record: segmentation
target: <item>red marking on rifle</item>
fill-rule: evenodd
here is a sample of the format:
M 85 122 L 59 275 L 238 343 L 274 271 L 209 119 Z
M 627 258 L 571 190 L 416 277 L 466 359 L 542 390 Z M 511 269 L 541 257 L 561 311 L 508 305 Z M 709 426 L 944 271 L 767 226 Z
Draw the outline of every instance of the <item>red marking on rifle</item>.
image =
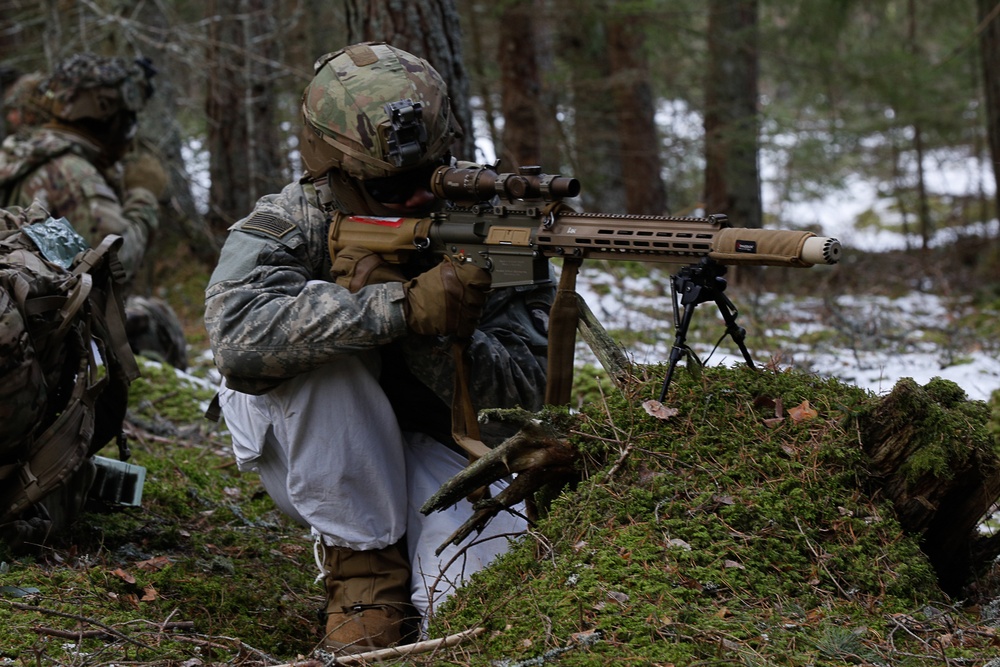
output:
M 406 218 L 385 217 L 363 216 L 350 216 L 350 220 L 354 222 L 391 227 L 401 227 Z

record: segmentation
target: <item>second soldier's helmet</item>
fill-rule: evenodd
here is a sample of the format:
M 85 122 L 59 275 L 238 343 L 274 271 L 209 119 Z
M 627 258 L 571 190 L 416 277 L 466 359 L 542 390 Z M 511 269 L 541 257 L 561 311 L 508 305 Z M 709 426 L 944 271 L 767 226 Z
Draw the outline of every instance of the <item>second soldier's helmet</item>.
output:
M 419 184 L 429 184 L 431 171 L 449 160 L 451 142 L 462 133 L 451 111 L 446 85 L 438 73 L 427 61 L 384 43 L 369 42 L 354 45 L 320 57 L 315 64 L 315 76 L 303 92 L 302 105 L 304 125 L 300 149 L 305 176 L 316 183 L 323 203 L 349 213 L 386 214 L 382 203 L 397 203 Z
M 19 125 L 29 126 L 37 124 L 47 118 L 47 114 L 43 110 L 39 104 L 39 88 L 45 78 L 44 73 L 35 71 L 21 75 L 12 85 L 4 91 L 3 108 L 5 115 L 15 112 L 19 115 L 16 120 Z M 8 122 L 12 119 L 8 118 Z
M 109 121 L 123 112 L 133 116 L 143 108 L 153 93 L 152 77 L 156 74 L 148 58 L 140 58 L 130 62 L 122 58 L 98 56 L 90 53 L 80 53 L 69 57 L 60 62 L 39 89 L 42 104 L 53 117 L 65 122 L 94 121 Z

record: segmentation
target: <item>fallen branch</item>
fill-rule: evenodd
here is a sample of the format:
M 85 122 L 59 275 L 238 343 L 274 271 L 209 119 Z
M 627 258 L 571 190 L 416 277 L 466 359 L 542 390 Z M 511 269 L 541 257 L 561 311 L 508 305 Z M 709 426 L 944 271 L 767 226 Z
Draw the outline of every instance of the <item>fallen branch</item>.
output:
M 632 374 L 632 364 L 620 345 L 613 340 L 583 298 L 578 295 L 579 316 L 577 330 L 595 355 L 609 377 L 618 389 L 624 391 L 626 387 L 634 382 Z
M 43 626 L 38 626 L 31 628 L 35 633 L 50 636 L 72 639 L 100 638 L 119 637 L 106 630 L 95 630 L 79 631 L 65 630 Z M 161 630 L 190 630 L 194 628 L 194 622 L 184 621 L 186 622 L 177 622 L 167 623 L 160 626 Z
M 288 663 L 274 667 L 313 667 L 313 665 L 349 665 L 362 664 L 424 653 L 428 653 L 439 649 L 456 645 L 468 639 L 476 637 L 485 632 L 485 628 L 478 627 L 441 638 L 433 639 L 400 646 L 375 650 L 351 655 L 337 656 L 332 662 L 324 663 L 304 662 Z
M 6 603 L 17 609 L 28 611 L 33 611 L 41 613 L 70 619 L 96 626 L 103 629 L 104 632 L 114 637 L 148 650 L 155 651 L 153 647 L 132 638 L 109 626 L 94 619 L 76 614 L 72 614 L 42 607 L 9 601 Z M 73 633 L 73 638 L 79 636 L 79 633 Z
M 495 497 L 481 500 L 474 504 L 474 514 L 435 551 L 439 554 L 450 544 L 457 545 L 474 531 L 482 529 L 495 515 L 524 501 L 546 484 L 563 484 L 579 475 L 575 468 L 581 453 L 568 441 L 558 427 L 539 418 L 526 419 L 519 431 L 450 479 L 424 503 L 420 510 L 425 515 L 448 508 L 477 489 L 488 485 L 513 473 L 518 474 L 509 485 Z

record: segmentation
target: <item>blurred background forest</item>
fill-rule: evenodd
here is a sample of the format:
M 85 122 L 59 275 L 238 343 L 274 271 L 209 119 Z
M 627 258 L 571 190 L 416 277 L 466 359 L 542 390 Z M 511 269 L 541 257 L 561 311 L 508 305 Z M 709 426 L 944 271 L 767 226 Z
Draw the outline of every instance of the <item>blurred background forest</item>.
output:
M 918 263 L 943 229 L 969 240 L 962 260 L 976 281 L 997 283 L 996 166 L 1000 154 L 1000 3 L 996 0 L 574 0 L 201 0 L 0 0 L 0 63 L 7 75 L 48 69 L 58 59 L 77 51 L 153 59 L 159 72 L 153 104 L 141 118 L 140 140 L 169 163 L 173 176 L 148 287 L 167 291 L 177 310 L 198 320 L 200 292 L 228 226 L 248 213 L 256 199 L 298 176 L 299 97 L 318 56 L 358 41 L 383 40 L 429 59 L 446 79 L 466 135 L 454 154 L 485 163 L 499 158 L 503 172 L 525 164 L 576 176 L 584 186 L 579 206 L 587 210 L 659 214 L 726 213 L 737 226 L 813 229 L 838 235 L 850 249 L 852 231 L 823 229 L 824 220 L 802 215 L 801 204 L 836 194 L 858 206 L 848 217 L 852 230 L 879 229 L 895 232 Z M 203 336 L 195 322 L 189 332 L 195 345 Z

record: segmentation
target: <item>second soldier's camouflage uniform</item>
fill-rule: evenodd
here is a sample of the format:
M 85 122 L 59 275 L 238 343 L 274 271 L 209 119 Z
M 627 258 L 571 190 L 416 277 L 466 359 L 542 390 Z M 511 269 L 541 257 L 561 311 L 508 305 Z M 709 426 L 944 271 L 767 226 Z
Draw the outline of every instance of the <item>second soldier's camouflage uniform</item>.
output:
M 0 190 L 10 183 L 4 205 L 28 208 L 35 199 L 54 217 L 67 219 L 93 248 L 106 236 L 113 233 L 123 237 L 123 244 L 118 253 L 130 283 L 142 264 L 150 237 L 158 225 L 158 203 L 155 195 L 146 188 L 138 187 L 122 192 L 120 167 L 116 164 L 103 171 L 96 166 L 103 160 L 101 148 L 79 135 L 42 126 L 26 137 L 12 136 L 5 141 L 0 156 Z
M 130 151 L 139 114 L 152 94 L 155 70 L 146 58 L 130 61 L 80 52 L 60 61 L 49 77 L 42 80 L 29 101 L 46 124 L 33 128 L 25 128 L 4 140 L 0 156 L 0 205 L 27 207 L 33 202 L 45 208 L 53 217 L 66 219 L 91 247 L 97 247 L 104 238 L 113 234 L 123 238 L 116 255 L 123 268 L 129 341 L 133 351 L 185 370 L 187 363 L 186 343 L 180 322 L 170 306 L 160 298 L 129 295 L 158 225 L 159 200 L 168 185 L 168 177 L 157 159 L 146 151 Z

